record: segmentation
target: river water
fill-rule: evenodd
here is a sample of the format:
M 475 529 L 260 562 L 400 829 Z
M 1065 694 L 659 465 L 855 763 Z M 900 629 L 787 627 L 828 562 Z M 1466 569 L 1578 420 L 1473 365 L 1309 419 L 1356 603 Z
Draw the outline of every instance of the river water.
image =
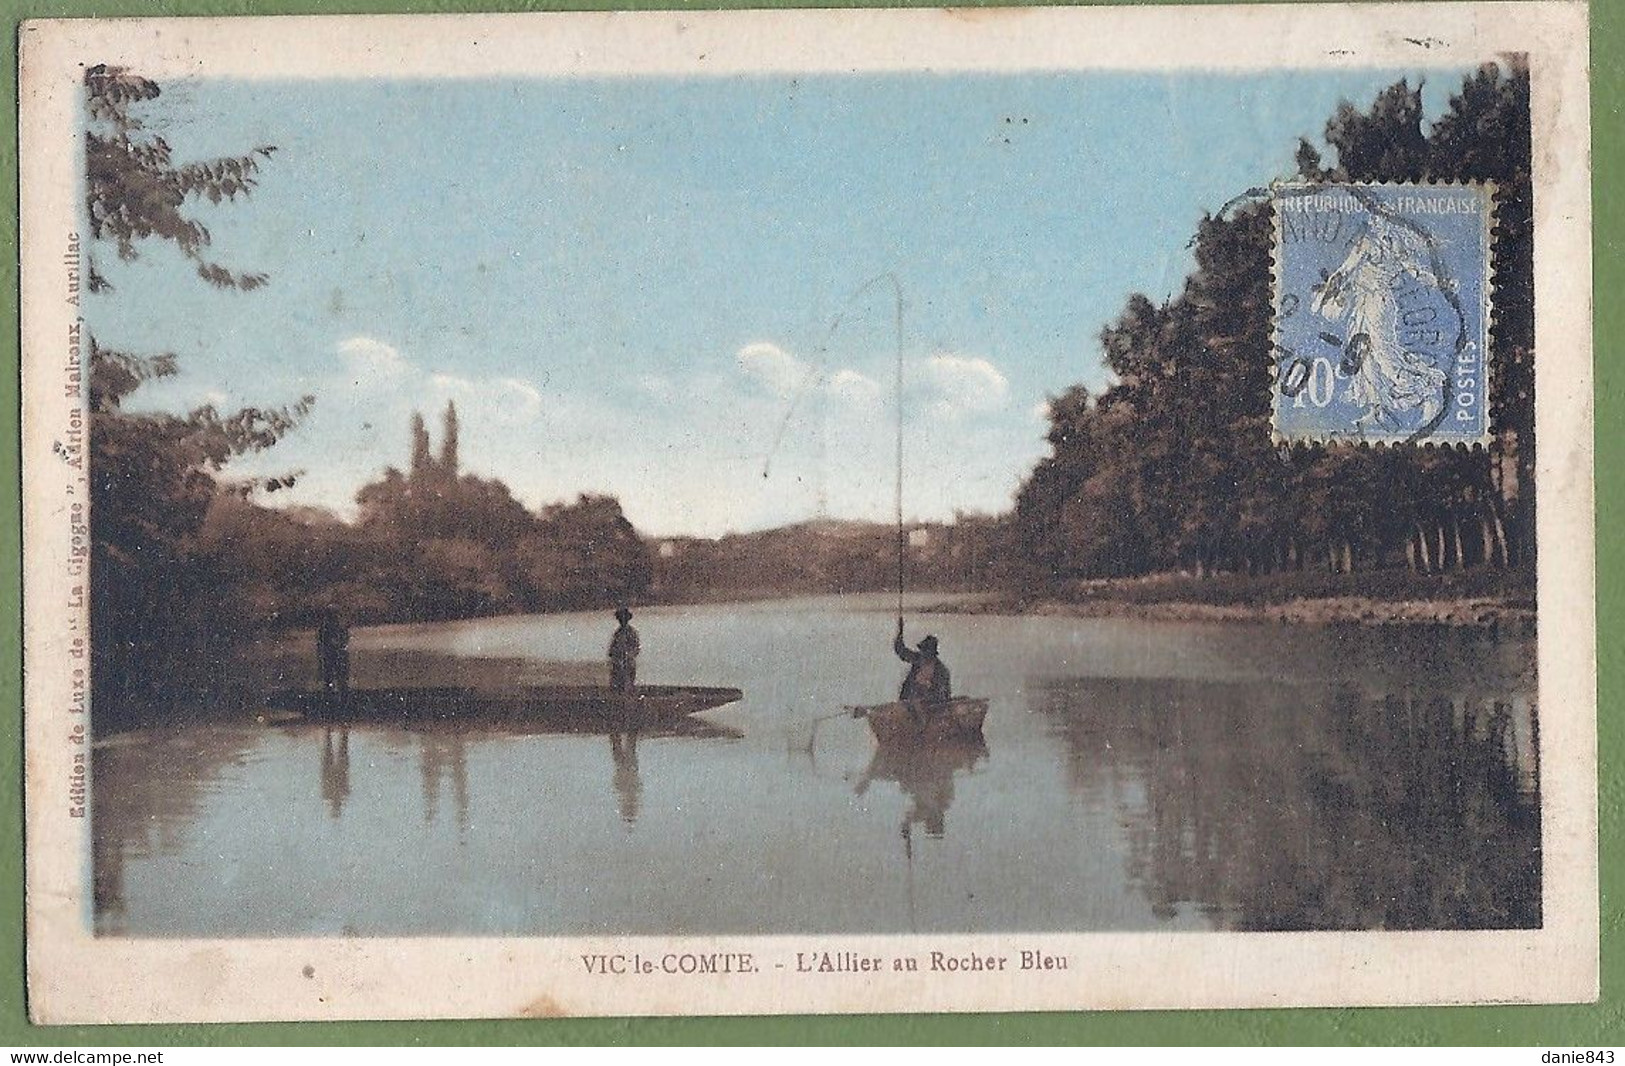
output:
M 881 599 L 826 598 L 640 610 L 640 682 L 738 686 L 744 701 L 706 713 L 683 735 L 528 734 L 508 728 L 321 727 L 232 712 L 202 724 L 125 733 L 100 740 L 93 756 L 95 923 L 99 935 L 162 936 L 651 934 L 1529 927 L 1540 923 L 1540 853 L 1533 641 L 1451 629 L 1326 628 L 969 615 L 910 616 L 910 638 L 936 632 L 959 694 L 990 697 L 984 745 L 904 757 L 878 753 L 863 721 L 823 716 L 893 698 L 904 668 L 888 650 L 895 621 Z M 605 615 L 550 615 L 356 631 L 356 684 L 502 683 L 597 676 L 613 622 Z M 285 683 L 309 684 L 314 670 L 302 642 L 264 656 Z

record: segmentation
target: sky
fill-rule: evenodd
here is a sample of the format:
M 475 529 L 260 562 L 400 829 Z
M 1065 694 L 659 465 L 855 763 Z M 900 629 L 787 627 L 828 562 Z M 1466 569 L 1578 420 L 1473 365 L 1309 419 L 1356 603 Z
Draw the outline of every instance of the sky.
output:
M 197 209 L 225 266 L 270 275 L 267 287 L 250 293 L 211 289 L 169 247 L 149 240 L 127 264 L 102 248 L 97 262 L 116 287 L 85 310 L 99 343 L 127 351 L 175 351 L 182 373 L 132 395 L 130 409 L 273 406 L 315 395 L 310 416 L 272 449 L 232 464 L 228 477 L 303 471 L 294 488 L 263 502 L 323 506 L 350 517 L 358 487 L 408 460 L 410 413 L 423 411 L 438 449 L 441 411 L 452 400 L 459 410 L 463 469 L 502 480 L 531 508 L 590 492 L 615 494 L 638 530 L 656 536 L 740 533 L 820 516 L 889 521 L 894 507 L 898 348 L 903 352 L 904 510 L 912 520 L 1004 511 L 1045 446 L 1044 401 L 1072 384 L 1106 385 L 1097 335 L 1136 290 L 1160 302 L 1178 291 L 1192 264 L 1189 242 L 1199 219 L 1248 189 L 1291 174 L 1298 137 L 1318 137 L 1341 99 L 1366 107 L 1379 89 L 1414 71 L 1151 75 L 1123 73 L 928 74 L 457 81 L 176 81 L 141 115 L 183 161 L 276 145 L 250 198 Z M 1426 115 L 1438 115 L 1461 76 L 1432 70 L 1423 85 Z

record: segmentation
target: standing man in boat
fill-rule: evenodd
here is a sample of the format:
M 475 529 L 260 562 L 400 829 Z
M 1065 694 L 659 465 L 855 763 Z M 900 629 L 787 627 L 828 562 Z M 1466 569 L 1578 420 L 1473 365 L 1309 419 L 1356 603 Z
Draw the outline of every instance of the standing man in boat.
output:
M 616 609 L 615 616 L 619 624 L 612 637 L 608 652 L 611 688 L 619 692 L 631 692 L 635 686 L 636 660 L 640 652 L 640 642 L 637 630 L 630 625 L 633 614 L 627 606 L 621 605 Z
M 893 648 L 898 657 L 911 666 L 900 692 L 900 700 L 911 705 L 918 703 L 939 706 L 951 701 L 951 686 L 949 670 L 938 657 L 938 642 L 936 636 L 928 635 L 921 640 L 917 649 L 911 649 L 904 643 L 904 622 L 900 615 Z
M 348 650 L 350 637 L 349 629 L 341 619 L 336 609 L 329 607 L 324 613 L 316 634 L 316 640 L 321 683 L 324 692 L 337 696 L 341 702 L 347 700 L 349 691 L 350 659 Z

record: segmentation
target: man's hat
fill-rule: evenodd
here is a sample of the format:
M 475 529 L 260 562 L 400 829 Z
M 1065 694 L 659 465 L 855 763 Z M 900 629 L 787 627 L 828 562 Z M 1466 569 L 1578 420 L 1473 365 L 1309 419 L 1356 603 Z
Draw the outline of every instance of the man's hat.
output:
M 626 605 L 620 605 L 615 610 L 614 615 L 618 620 L 624 622 L 629 620 L 633 617 L 632 612 Z
M 933 635 L 928 635 L 920 641 L 919 647 L 922 652 L 935 653 L 938 647 L 938 639 Z

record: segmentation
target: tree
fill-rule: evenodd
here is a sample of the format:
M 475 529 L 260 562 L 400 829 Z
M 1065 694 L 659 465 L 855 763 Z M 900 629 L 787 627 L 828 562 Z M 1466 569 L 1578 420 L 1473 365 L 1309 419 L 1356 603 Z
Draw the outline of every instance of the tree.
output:
M 217 203 L 247 195 L 254 186 L 261 162 L 270 158 L 275 146 L 261 145 L 242 155 L 176 165 L 166 139 L 148 131 L 133 109 L 162 95 L 156 82 L 131 74 L 125 68 L 97 65 L 86 70 L 85 81 L 90 122 L 86 133 L 87 208 L 92 238 L 112 242 L 121 260 L 137 259 L 137 242 L 151 237 L 170 242 L 195 265 L 199 277 L 216 286 L 249 290 L 262 286 L 268 280 L 264 274 L 231 271 L 206 255 L 213 238 L 206 226 L 186 213 L 188 203 L 201 198 Z M 89 274 L 91 291 L 106 291 L 109 285 L 92 260 Z
M 599 606 L 646 596 L 652 581 L 652 556 L 613 497 L 588 495 L 531 513 L 501 481 L 455 473 L 457 421 L 454 407 L 447 408 L 440 461 L 432 460 L 422 418 L 414 413 L 411 425 L 413 468 L 407 475 L 393 468 L 357 492 L 360 516 L 355 529 L 361 544 L 370 545 L 371 568 L 344 577 L 364 591 L 368 619 L 438 620 L 518 610 L 535 611 Z
M 433 464 L 429 435 L 424 421 L 420 413 L 414 411 L 411 424 L 412 448 L 409 470 L 414 481 L 418 481 L 427 477 Z
M 459 422 L 454 402 L 448 402 L 444 417 L 444 423 L 441 460 L 441 466 L 448 476 L 456 476 L 459 468 Z
M 219 474 L 230 458 L 270 447 L 301 419 L 315 400 L 307 395 L 289 406 L 222 413 L 208 404 L 183 415 L 129 413 L 123 402 L 146 382 L 178 372 L 174 354 L 139 355 L 105 346 L 93 335 L 88 344 L 91 469 L 93 682 L 99 718 L 122 708 L 119 696 L 187 686 L 207 674 L 238 623 L 230 609 L 231 566 L 204 552 L 199 536 L 212 501 L 224 490 Z M 232 271 L 209 257 L 210 231 L 188 212 L 195 201 L 228 202 L 250 193 L 260 164 L 275 150 L 265 145 L 243 155 L 177 165 L 166 141 L 146 128 L 136 111 L 161 95 L 158 84 L 117 67 L 97 66 L 87 69 L 86 201 L 92 237 L 127 262 L 138 258 L 141 241 L 168 241 L 193 263 L 200 278 L 214 286 L 249 291 L 266 284 L 265 275 Z M 89 266 L 90 292 L 104 296 L 113 288 L 96 263 L 93 244 Z M 237 492 L 287 487 L 291 475 L 231 487 Z

